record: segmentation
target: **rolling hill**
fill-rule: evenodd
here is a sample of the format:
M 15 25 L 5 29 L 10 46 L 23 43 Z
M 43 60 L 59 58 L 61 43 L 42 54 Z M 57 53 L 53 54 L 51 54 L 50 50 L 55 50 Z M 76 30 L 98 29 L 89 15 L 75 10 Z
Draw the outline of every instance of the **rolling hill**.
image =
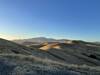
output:
M 27 46 L 26 44 L 24 45 L 18 44 L 14 42 L 3 39 L 0 39 L 0 75 L 100 75 L 100 46 L 96 45 L 97 44 L 93 44 L 89 42 L 88 42 L 73 40 L 66 42 L 48 42 L 35 44 L 31 44 Z

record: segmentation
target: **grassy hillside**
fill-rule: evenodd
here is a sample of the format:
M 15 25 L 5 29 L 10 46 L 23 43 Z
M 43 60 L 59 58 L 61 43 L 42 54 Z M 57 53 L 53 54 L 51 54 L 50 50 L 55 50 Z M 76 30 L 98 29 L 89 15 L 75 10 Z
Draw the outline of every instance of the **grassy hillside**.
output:
M 92 67 L 85 65 L 80 65 L 68 64 L 56 62 L 57 61 L 47 60 L 41 59 L 33 56 L 29 56 L 14 54 L 1 54 L 0 57 L 0 67 L 1 65 L 0 70 L 1 75 L 100 75 L 100 67 Z
M 80 41 L 75 41 L 75 40 L 71 42 L 73 43 L 54 43 L 46 44 L 45 46 L 41 45 L 41 47 L 39 44 L 38 48 L 37 48 L 33 46 L 33 49 L 38 50 L 41 56 L 42 51 L 44 55 L 42 55 L 49 59 L 53 59 L 49 56 L 53 56 L 54 59 L 54 56 L 56 61 L 60 61 L 72 64 L 77 64 L 81 65 L 85 64 L 93 66 L 100 66 L 100 46 L 98 46 L 94 44 L 94 45 L 91 43 Z M 59 49 L 57 48 L 54 47 L 59 47 Z M 31 47 L 32 49 L 32 46 Z
M 35 46 L 31 46 L 33 45 L 27 47 L 27 46 L 20 45 L 10 41 L 2 39 L 0 39 L 0 75 L 100 75 L 100 47 L 96 45 L 89 43 L 79 41 L 75 41 L 71 43 L 52 43 L 54 44 L 50 43 L 43 45 L 45 44 L 40 44 L 34 47 Z M 45 46 L 50 47 L 45 51 L 39 48 L 42 47 Z M 59 49 L 57 48 L 59 45 Z

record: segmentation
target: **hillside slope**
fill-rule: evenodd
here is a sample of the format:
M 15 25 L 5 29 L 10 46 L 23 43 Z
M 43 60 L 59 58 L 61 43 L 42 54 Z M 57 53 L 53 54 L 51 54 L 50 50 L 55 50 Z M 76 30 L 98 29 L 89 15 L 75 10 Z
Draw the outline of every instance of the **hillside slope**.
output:
M 34 47 L 34 44 L 32 47 L 32 45 L 27 47 L 27 46 L 20 45 L 10 41 L 2 39 L 0 39 L 0 75 L 100 75 L 100 47 L 96 45 L 93 45 L 93 44 L 80 41 L 75 41 L 71 43 L 52 43 L 39 44 L 39 47 L 38 45 Z M 43 50 L 44 45 L 45 46 L 50 48 L 46 48 L 46 50 Z M 59 46 L 59 48 L 56 47 Z M 42 46 L 42 50 L 41 48 Z
M 58 59 L 60 59 L 60 61 L 63 61 L 67 63 L 76 64 L 82 64 L 80 65 L 84 64 L 97 66 L 99 65 L 100 67 L 100 46 L 93 45 L 93 44 L 81 41 L 74 41 L 71 43 L 49 43 L 43 46 L 44 45 L 40 45 L 42 46 L 41 48 L 39 44 L 39 48 L 35 48 L 35 49 L 39 50 L 38 49 L 42 50 L 43 53 L 44 51 L 44 55 L 46 53 L 47 54 L 48 52 L 48 54 L 53 56 L 57 58 Z M 30 47 L 32 48 L 32 44 Z M 47 58 L 49 58 L 48 55 Z M 34 49 L 34 45 L 33 48 Z
M 11 54 L 4 54 L 6 55 L 1 54 L 0 57 L 0 75 L 100 75 L 100 67 L 92 67 L 84 65 L 78 66 L 80 65 L 74 65 L 62 63 L 56 62 L 54 61 L 41 59 L 33 56 L 29 56 L 14 54 L 15 55 Z

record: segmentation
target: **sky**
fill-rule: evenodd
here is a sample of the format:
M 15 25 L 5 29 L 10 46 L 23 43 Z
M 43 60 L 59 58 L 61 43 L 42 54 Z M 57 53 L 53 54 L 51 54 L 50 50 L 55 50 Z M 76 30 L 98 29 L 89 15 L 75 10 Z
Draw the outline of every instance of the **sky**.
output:
M 0 0 L 0 38 L 4 38 L 9 40 L 18 39 L 29 38 L 40 37 L 44 37 L 62 39 L 60 38 L 69 39 L 74 39 L 90 41 L 100 41 L 100 0 Z

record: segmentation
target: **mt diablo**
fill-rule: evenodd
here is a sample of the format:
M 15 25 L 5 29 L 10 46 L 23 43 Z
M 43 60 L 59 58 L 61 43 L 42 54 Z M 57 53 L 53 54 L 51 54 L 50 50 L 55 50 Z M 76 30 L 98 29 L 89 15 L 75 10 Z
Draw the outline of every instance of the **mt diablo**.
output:
M 100 45 L 99 43 L 95 43 L 87 42 L 79 40 L 68 40 L 64 39 L 58 40 L 49 38 L 39 37 L 40 38 L 25 39 L 21 40 L 17 40 L 9 41 L 4 39 L 0 39 L 0 71 L 1 75 L 100 75 Z

